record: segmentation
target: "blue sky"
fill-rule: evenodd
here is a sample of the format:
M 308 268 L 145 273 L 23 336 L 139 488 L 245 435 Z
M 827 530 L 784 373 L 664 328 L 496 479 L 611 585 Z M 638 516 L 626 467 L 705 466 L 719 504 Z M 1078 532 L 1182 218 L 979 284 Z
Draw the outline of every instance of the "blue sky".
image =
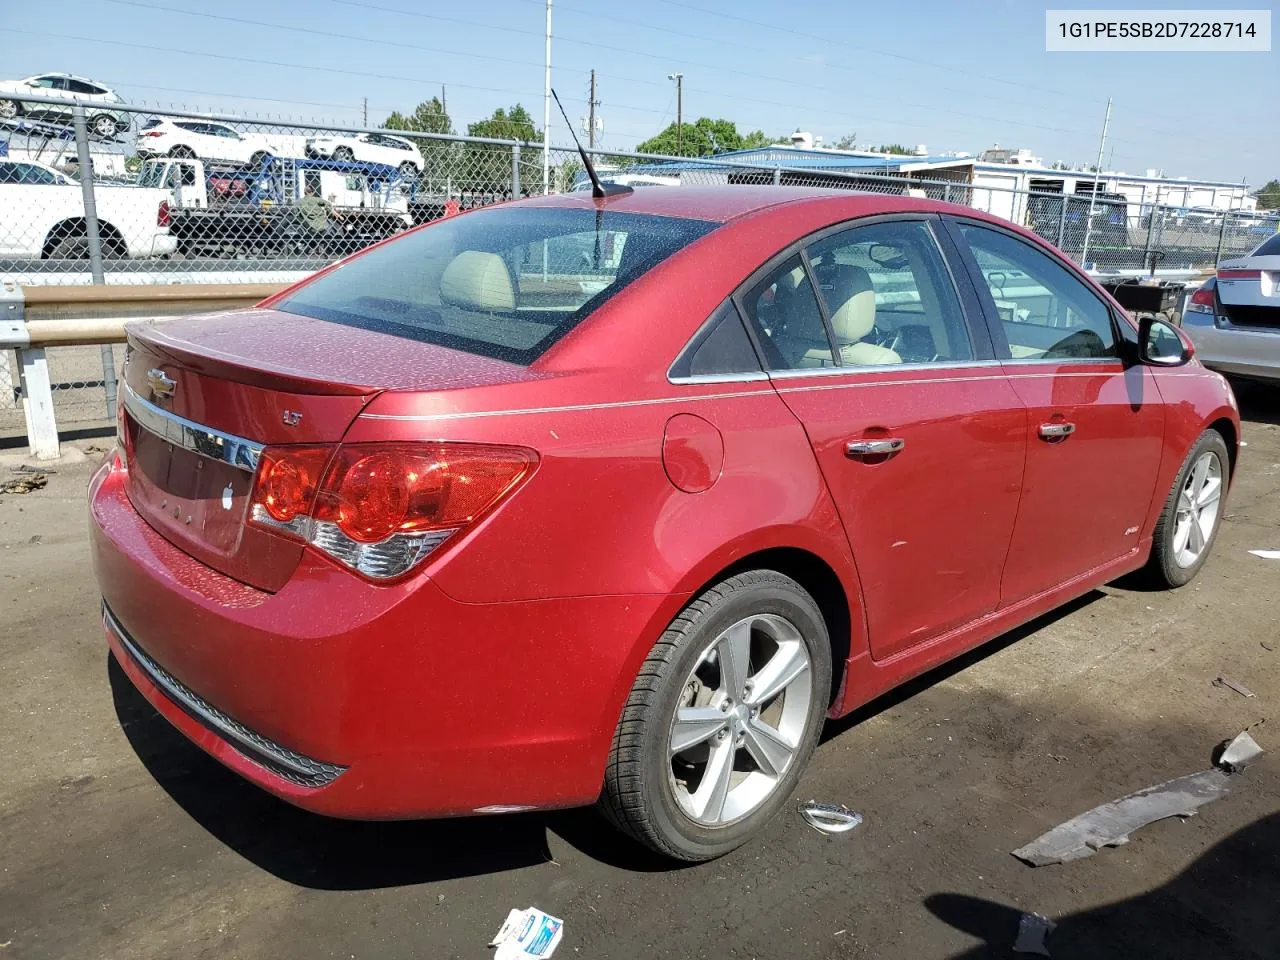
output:
M 800 128 L 832 140 L 856 131 L 860 146 L 889 142 L 927 145 L 930 152 L 1025 146 L 1047 161 L 1094 162 L 1107 96 L 1115 97 L 1108 167 L 1136 174 L 1154 166 L 1174 175 L 1262 183 L 1280 175 L 1280 54 L 1071 54 L 1044 52 L 1044 3 L 919 0 L 913 4 L 830 0 L 653 0 L 626 4 L 555 0 L 553 82 L 573 117 L 584 115 L 589 69 L 597 69 L 605 146 L 627 149 L 675 119 L 675 97 L 668 73 L 683 72 L 685 117 L 720 116 L 775 136 Z M 0 65 L 14 76 L 62 69 L 113 84 L 127 101 L 290 118 L 358 122 L 367 96 L 371 123 L 393 110 L 407 111 L 447 85 L 448 108 L 459 130 L 498 107 L 520 102 L 541 120 L 545 0 L 481 0 L 447 4 L 430 0 L 266 0 L 238 6 L 185 0 L 59 0 L 56 19 L 38 4 L 9 4 L 0 27 Z M 554 118 L 552 141 L 567 143 L 563 122 Z M 1124 7 L 1170 6 L 1129 1 Z

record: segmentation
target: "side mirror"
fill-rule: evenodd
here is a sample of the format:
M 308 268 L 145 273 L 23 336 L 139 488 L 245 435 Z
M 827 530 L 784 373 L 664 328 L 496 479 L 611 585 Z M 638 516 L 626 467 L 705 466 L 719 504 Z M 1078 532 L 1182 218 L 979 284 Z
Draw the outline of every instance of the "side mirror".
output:
M 1138 352 L 1140 362 L 1147 365 L 1172 367 L 1184 365 L 1190 361 L 1194 355 L 1194 348 L 1170 323 L 1151 314 L 1144 314 L 1139 316 Z

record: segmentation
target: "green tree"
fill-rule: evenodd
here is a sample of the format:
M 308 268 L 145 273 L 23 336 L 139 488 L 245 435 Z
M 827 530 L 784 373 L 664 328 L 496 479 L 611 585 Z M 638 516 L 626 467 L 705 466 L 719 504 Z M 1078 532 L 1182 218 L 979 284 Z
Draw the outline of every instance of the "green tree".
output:
M 851 150 L 856 148 L 856 132 L 841 137 L 832 145 L 835 149 L 844 150 Z
M 440 99 L 433 96 L 431 100 L 420 103 L 412 113 L 406 116 L 398 112 L 391 113 L 383 123 L 383 128 L 408 132 L 443 134 L 451 134 L 455 132 L 451 121 Z M 458 152 L 457 145 L 451 141 L 412 137 L 424 161 L 424 179 L 429 190 L 442 191 L 447 183 L 451 166 Z
M 702 117 L 692 123 L 683 123 L 680 128 L 680 136 L 677 138 L 677 126 L 674 122 L 655 136 L 637 145 L 637 152 L 701 157 L 731 151 L 768 145 L 770 139 L 761 130 L 753 131 L 745 135 L 740 134 L 732 121 Z
M 1280 180 L 1272 179 L 1256 192 L 1259 209 L 1273 210 L 1280 209 Z
M 894 155 L 914 155 L 914 149 L 899 143 L 892 143 L 874 147 L 872 152 Z
M 469 136 L 516 141 L 537 146 L 528 146 L 520 153 L 520 178 L 522 190 L 532 194 L 542 192 L 542 159 L 540 146 L 541 134 L 528 111 L 519 103 L 507 109 L 497 108 L 490 118 L 468 124 L 467 132 Z M 459 165 L 459 175 L 455 185 L 460 189 L 500 194 L 511 188 L 512 170 L 511 147 L 505 145 L 468 143 L 465 147 Z

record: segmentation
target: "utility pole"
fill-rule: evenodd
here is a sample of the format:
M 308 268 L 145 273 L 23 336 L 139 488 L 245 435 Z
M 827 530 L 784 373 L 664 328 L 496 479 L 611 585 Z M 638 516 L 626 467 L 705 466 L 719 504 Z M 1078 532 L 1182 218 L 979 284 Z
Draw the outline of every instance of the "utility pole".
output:
M 441 85 L 441 110 L 442 114 L 447 115 L 447 103 L 446 88 L 444 84 Z M 444 130 L 443 132 L 448 132 L 450 131 Z
M 668 74 L 668 80 L 672 80 L 676 83 L 677 99 L 677 147 L 676 154 L 682 157 L 682 85 L 683 73 Z
M 363 120 L 362 125 L 367 128 L 368 126 L 368 97 L 363 97 L 363 107 L 362 114 Z
M 552 0 L 546 0 L 545 58 L 544 97 L 543 162 L 542 166 L 543 184 L 543 195 L 549 194 L 550 165 L 549 160 L 549 128 L 551 120 L 550 104 L 551 100 L 551 67 L 552 45 Z M 545 271 L 546 248 L 544 243 L 544 273 Z
M 594 148 L 595 144 L 596 118 L 596 108 L 599 103 L 596 97 L 596 72 L 593 68 L 590 73 L 590 88 L 588 106 L 589 106 L 588 123 L 588 130 L 589 148 Z
M 1095 173 L 1093 188 L 1091 195 L 1086 224 L 1086 230 L 1080 260 L 1081 267 L 1085 267 L 1087 263 L 1087 255 L 1100 180 L 1110 118 L 1112 110 L 1112 98 L 1109 97 L 1100 142 Z

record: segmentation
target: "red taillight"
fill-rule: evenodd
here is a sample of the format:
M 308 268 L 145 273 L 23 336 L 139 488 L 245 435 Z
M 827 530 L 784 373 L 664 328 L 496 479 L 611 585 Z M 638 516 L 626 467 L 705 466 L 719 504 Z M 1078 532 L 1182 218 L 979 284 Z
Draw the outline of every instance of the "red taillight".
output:
M 1214 290 L 1210 287 L 1202 286 L 1193 293 L 1189 302 L 1190 307 L 1197 307 L 1207 312 L 1212 312 L 1214 308 Z
M 164 135 L 163 131 L 155 130 L 149 131 L 143 131 L 142 136 L 149 137 L 158 137 Z
M 162 228 L 170 226 L 172 221 L 171 210 L 167 201 L 161 201 L 158 208 L 157 219 L 157 226 Z
M 1229 269 L 1227 270 L 1219 270 L 1217 276 L 1219 280 L 1260 280 L 1262 271 L 1259 269 Z
M 277 447 L 264 450 L 255 481 L 251 513 L 252 521 L 301 540 L 374 580 L 386 580 L 406 573 L 449 538 L 465 529 L 503 500 L 529 475 L 537 457 L 523 448 L 451 443 L 419 444 L 387 443 L 342 445 L 335 451 L 329 447 Z

